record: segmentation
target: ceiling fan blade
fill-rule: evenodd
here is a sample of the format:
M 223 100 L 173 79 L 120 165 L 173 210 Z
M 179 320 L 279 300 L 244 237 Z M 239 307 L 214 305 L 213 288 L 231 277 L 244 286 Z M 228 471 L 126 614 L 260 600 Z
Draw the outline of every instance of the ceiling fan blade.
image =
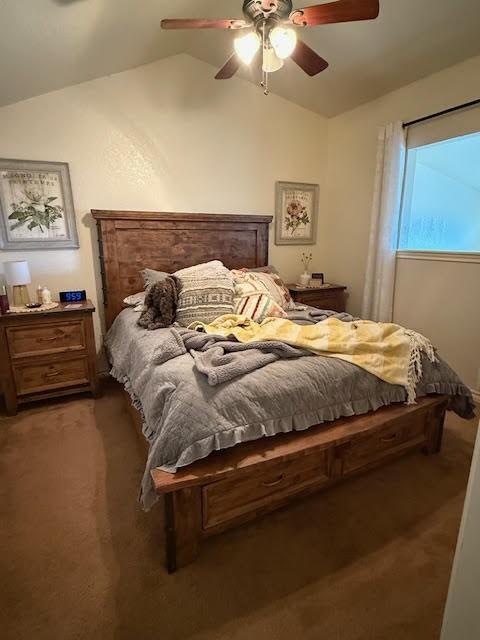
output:
M 225 79 L 229 79 L 234 76 L 239 69 L 241 64 L 240 60 L 236 53 L 233 53 L 231 57 L 228 59 L 224 65 L 218 72 L 215 76 L 215 79 L 219 79 L 223 80 Z
M 314 76 L 324 70 L 329 66 L 327 61 L 321 57 L 312 49 L 301 40 L 299 38 L 294 51 L 291 55 L 292 60 L 306 73 L 310 76 Z
M 374 19 L 378 17 L 379 13 L 379 0 L 336 0 L 336 1 L 295 10 L 290 15 L 290 21 L 297 26 L 314 26 L 324 24 Z
M 210 28 L 215 29 L 240 29 L 251 25 L 244 20 L 230 19 L 163 19 L 161 22 L 161 28 L 166 29 L 206 29 Z

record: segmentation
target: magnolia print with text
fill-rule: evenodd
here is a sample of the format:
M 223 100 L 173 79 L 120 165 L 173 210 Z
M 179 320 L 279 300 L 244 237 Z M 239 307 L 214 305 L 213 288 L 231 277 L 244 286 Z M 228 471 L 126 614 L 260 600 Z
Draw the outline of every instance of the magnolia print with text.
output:
M 66 239 L 65 213 L 63 199 L 59 183 L 59 176 L 56 172 L 24 171 L 3 171 L 1 175 L 1 187 L 7 201 L 7 223 L 8 237 L 13 240 L 52 239 Z
M 0 197 L 4 248 L 10 249 L 37 248 L 61 248 L 78 246 L 76 235 L 75 218 L 69 180 L 68 166 L 64 163 L 43 163 L 31 161 L 12 161 L 0 160 Z

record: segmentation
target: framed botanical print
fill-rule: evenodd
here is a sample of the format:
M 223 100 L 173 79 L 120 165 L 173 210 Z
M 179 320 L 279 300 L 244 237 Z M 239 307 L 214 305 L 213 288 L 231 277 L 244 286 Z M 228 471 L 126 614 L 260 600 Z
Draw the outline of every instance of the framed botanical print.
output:
M 276 182 L 275 230 L 275 245 L 299 245 L 314 244 L 316 240 L 316 231 L 318 208 L 319 186 L 316 184 L 285 182 Z
M 68 163 L 0 159 L 0 250 L 70 249 L 79 247 Z

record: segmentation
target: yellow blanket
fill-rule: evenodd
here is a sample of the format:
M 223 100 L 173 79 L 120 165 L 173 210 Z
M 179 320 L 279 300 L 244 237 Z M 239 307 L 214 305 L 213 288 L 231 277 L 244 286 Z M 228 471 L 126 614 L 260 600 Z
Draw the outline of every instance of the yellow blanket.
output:
M 415 399 L 415 388 L 421 376 L 421 352 L 425 352 L 431 360 L 435 360 L 434 350 L 429 340 L 420 334 L 395 324 L 359 320 L 351 322 L 344 322 L 334 318 L 330 318 L 313 325 L 300 325 L 287 319 L 270 317 L 259 324 L 244 316 L 228 314 L 220 317 L 208 325 L 198 322 L 193 323 L 189 328 L 197 329 L 202 328 L 206 333 L 225 336 L 234 336 L 239 342 L 279 341 L 305 349 L 319 355 L 337 358 L 353 363 L 389 383 L 404 386 L 407 392 L 408 402 L 413 403 Z

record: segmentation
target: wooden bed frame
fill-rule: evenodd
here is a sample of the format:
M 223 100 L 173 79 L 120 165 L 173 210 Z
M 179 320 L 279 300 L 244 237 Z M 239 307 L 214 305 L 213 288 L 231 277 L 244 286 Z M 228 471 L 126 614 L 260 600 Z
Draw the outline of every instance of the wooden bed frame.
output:
M 215 453 L 172 474 L 156 469 L 151 472 L 156 492 L 164 497 L 165 511 L 167 568 L 170 573 L 193 561 L 197 555 L 201 539 L 253 519 L 295 500 L 300 496 L 317 491 L 413 449 L 419 449 L 428 454 L 440 452 L 444 419 L 448 401 L 446 396 L 430 396 L 411 406 L 396 404 L 365 415 L 342 419 L 300 432 L 279 435 L 243 444 Z M 216 258 L 221 260 L 230 268 L 266 266 L 268 262 L 268 232 L 271 216 L 201 214 L 184 214 L 95 210 L 91 212 L 97 222 L 106 322 L 107 329 L 123 307 L 123 298 L 144 288 L 140 270 L 146 266 L 167 272 Z M 130 412 L 141 435 L 141 418 L 125 393 Z

